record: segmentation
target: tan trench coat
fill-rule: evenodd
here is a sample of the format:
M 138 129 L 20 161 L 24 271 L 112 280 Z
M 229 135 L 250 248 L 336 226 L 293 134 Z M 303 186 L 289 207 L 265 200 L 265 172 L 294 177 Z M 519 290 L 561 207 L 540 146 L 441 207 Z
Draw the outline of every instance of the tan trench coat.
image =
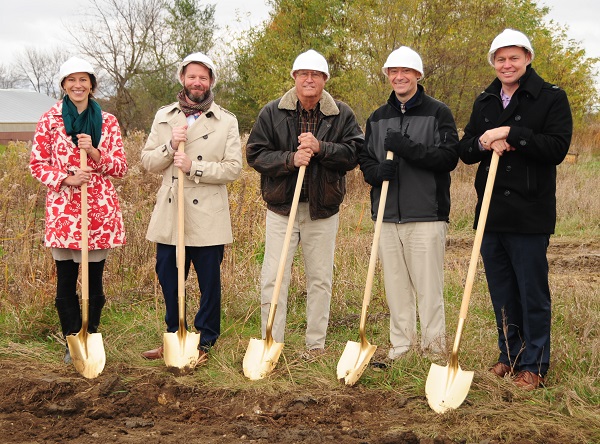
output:
M 233 240 L 226 184 L 238 178 L 242 168 L 242 152 L 237 119 L 233 114 L 213 103 L 208 111 L 202 114 L 194 124 L 189 127 L 185 151 L 192 161 L 192 167 L 184 182 L 185 206 L 185 215 L 184 226 L 186 246 L 206 246 L 228 244 Z M 177 196 L 178 192 L 177 175 L 178 170 L 173 164 L 173 151 L 169 149 L 173 127 L 187 125 L 187 120 L 177 101 L 160 109 L 156 114 L 149 137 L 141 155 L 142 166 L 149 172 L 163 174 L 162 183 L 157 195 L 146 238 L 153 242 L 175 245 L 177 238 Z

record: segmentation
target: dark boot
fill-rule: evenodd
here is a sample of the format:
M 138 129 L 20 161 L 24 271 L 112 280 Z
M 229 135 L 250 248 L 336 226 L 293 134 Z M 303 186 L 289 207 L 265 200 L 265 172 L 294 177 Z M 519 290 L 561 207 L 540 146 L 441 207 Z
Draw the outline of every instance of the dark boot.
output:
M 78 333 L 81 328 L 81 314 L 79 308 L 79 303 L 76 293 L 74 298 L 65 299 L 63 298 L 55 300 L 55 304 L 59 317 L 62 332 L 65 339 L 69 335 Z M 71 364 L 72 360 L 68 346 L 68 344 L 64 344 L 66 348 L 63 360 L 64 364 Z
M 79 265 L 70 259 L 65 261 L 55 261 L 57 272 L 57 286 L 55 302 L 59 317 L 62 332 L 64 337 L 70 334 L 77 333 L 81 328 L 81 317 L 78 294 L 76 293 Z
M 71 334 L 75 334 L 79 332 L 81 328 L 81 315 L 78 297 L 76 294 L 70 298 L 57 298 L 55 301 L 55 305 L 57 309 L 63 337 L 65 337 Z
M 102 309 L 105 303 L 105 297 L 103 291 L 103 284 L 102 280 L 105 262 L 104 260 L 97 262 L 89 262 L 89 318 L 88 331 L 91 333 L 96 333 L 99 327 Z
M 96 296 L 91 296 L 89 304 L 89 316 L 88 333 L 97 333 L 100 322 L 102 310 L 106 300 L 104 295 L 100 294 L 102 295 Z

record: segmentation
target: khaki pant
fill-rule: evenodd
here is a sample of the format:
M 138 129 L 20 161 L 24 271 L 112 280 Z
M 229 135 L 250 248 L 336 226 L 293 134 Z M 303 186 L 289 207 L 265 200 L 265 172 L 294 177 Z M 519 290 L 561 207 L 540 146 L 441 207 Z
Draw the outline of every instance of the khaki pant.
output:
M 291 273 L 291 264 L 298 245 L 301 241 L 306 276 L 307 290 L 306 317 L 307 317 L 306 342 L 307 349 L 324 348 L 329 316 L 332 286 L 333 266 L 335 243 L 339 222 L 339 213 L 326 219 L 310 220 L 308 203 L 300 202 L 291 237 L 272 333 L 275 342 L 283 342 L 286 322 L 288 291 Z M 261 303 L 262 333 L 264 339 L 266 332 L 266 326 L 278 268 L 289 218 L 268 210 L 266 220 L 266 238 L 265 253 L 261 276 Z
M 395 359 L 407 351 L 417 341 L 417 307 L 421 330 L 421 348 L 436 353 L 445 352 L 445 319 L 443 295 L 443 265 L 448 224 L 442 221 L 434 222 L 418 222 L 401 224 L 383 223 L 379 246 L 379 257 L 382 261 L 386 296 L 390 312 L 390 341 L 392 347 L 389 352 L 389 358 Z

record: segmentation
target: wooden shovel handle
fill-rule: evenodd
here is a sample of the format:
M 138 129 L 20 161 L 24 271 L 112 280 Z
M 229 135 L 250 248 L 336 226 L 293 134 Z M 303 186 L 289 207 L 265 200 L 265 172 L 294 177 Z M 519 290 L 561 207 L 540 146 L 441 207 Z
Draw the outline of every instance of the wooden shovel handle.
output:
M 89 264 L 88 260 L 89 256 L 89 248 L 88 193 L 87 187 L 88 183 L 81 184 L 81 256 L 82 278 L 81 284 L 82 298 L 82 332 L 87 332 L 89 317 Z M 80 148 L 80 169 L 85 169 L 87 166 L 87 152 Z
M 270 309 L 266 327 L 266 337 L 267 341 L 272 341 L 272 327 L 274 320 L 285 268 L 287 256 L 289 249 L 292 232 L 300 197 L 306 166 L 302 165 L 299 169 L 292 201 L 292 205 L 289 216 L 284 240 L 280 257 L 276 279 L 271 301 Z
M 478 260 L 487 218 L 496 174 L 499 161 L 499 156 L 494 150 L 489 169 L 477 226 L 467 277 L 462 301 L 460 311 L 460 318 L 464 320 L 466 319 L 471 294 L 477 269 Z
M 375 270 L 377 259 L 377 255 L 380 236 L 389 185 L 389 181 L 383 181 L 381 189 L 380 197 L 377 214 L 372 245 L 364 294 L 359 329 L 360 337 L 362 342 L 365 338 L 365 328 L 367 312 L 371 296 Z M 387 151 L 386 160 L 393 160 L 394 153 L 391 151 Z
M 185 213 L 184 182 L 185 179 L 183 171 L 177 167 L 178 189 L 178 226 L 176 250 L 176 263 L 178 275 L 178 304 L 179 332 L 182 334 L 185 329 L 185 256 L 185 230 L 184 221 Z M 178 146 L 178 152 L 183 153 L 185 148 L 185 142 L 180 142 Z

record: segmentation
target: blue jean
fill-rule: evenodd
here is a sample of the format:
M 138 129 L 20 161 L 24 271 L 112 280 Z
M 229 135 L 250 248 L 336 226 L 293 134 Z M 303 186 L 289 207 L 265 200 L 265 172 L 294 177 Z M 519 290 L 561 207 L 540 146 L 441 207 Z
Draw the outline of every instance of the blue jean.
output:
M 195 316 L 194 326 L 200 334 L 200 348 L 207 351 L 214 345 L 220 334 L 221 290 L 221 272 L 220 268 L 224 253 L 224 244 L 204 247 L 185 247 L 185 278 L 187 279 L 192 262 L 198 278 L 201 296 L 199 309 Z M 179 327 L 178 304 L 178 272 L 176 264 L 176 246 L 157 243 L 157 251 L 156 270 L 165 301 L 166 310 L 165 321 L 167 325 L 167 332 L 176 332 Z
M 548 279 L 548 263 L 546 254 L 549 243 L 549 234 L 528 234 L 485 232 L 482 242 L 481 251 L 498 330 L 498 344 L 500 351 L 499 362 L 514 366 L 516 371 L 525 370 L 544 376 L 548 371 L 550 355 L 551 301 Z

